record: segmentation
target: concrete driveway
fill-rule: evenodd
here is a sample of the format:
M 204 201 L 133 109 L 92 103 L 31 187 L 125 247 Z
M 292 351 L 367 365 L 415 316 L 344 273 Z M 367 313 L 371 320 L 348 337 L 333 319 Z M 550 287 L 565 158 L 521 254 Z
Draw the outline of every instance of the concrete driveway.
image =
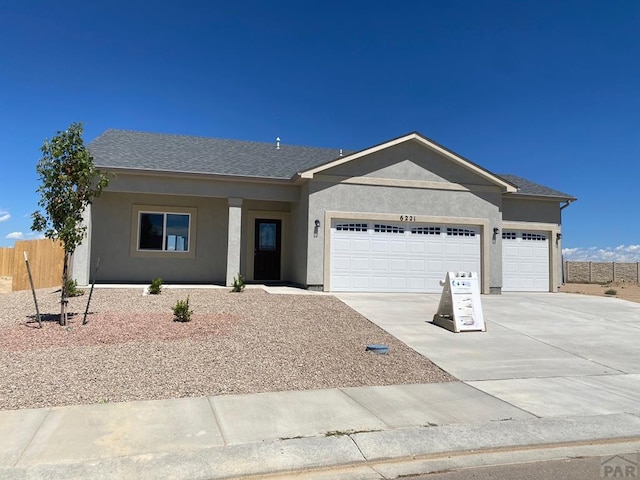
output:
M 539 417 L 623 413 L 640 413 L 640 304 L 609 298 L 557 293 L 529 293 L 482 296 L 482 304 L 488 332 L 453 333 L 430 323 L 438 307 L 440 295 L 388 294 L 363 294 L 349 293 L 336 295 L 345 303 L 465 383 Z

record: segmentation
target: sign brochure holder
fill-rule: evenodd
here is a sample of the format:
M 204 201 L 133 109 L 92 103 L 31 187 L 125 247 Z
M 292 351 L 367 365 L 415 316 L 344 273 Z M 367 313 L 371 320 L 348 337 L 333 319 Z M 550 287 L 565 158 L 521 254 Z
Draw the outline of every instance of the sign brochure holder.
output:
M 479 280 L 476 272 L 447 272 L 446 279 L 443 285 L 443 289 L 437 312 L 433 318 L 433 323 L 456 333 L 467 331 L 486 331 L 486 326 L 484 321 L 480 297 Z

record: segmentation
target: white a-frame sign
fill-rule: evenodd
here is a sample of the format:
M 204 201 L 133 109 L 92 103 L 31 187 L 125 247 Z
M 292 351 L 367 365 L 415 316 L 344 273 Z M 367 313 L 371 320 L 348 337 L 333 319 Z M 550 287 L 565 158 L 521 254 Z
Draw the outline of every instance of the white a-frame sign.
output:
M 476 272 L 447 272 L 438 310 L 433 319 L 433 323 L 456 333 L 466 331 L 486 331 L 486 326 L 484 321 L 480 297 L 479 280 Z

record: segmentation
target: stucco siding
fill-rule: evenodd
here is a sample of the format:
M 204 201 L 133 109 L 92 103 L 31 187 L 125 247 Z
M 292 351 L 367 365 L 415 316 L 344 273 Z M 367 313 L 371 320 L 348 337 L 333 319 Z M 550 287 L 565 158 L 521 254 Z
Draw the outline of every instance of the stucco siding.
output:
M 559 225 L 561 223 L 559 203 L 552 201 L 543 201 L 528 199 L 519 199 L 511 197 L 505 197 L 502 202 L 503 208 L 502 216 L 504 221 L 548 223 Z
M 92 259 L 91 254 L 92 216 L 92 205 L 88 204 L 85 209 L 82 216 L 84 226 L 87 228 L 85 237 L 72 255 L 72 263 L 71 274 L 73 279 L 80 285 L 88 285 L 90 282 L 91 269 L 95 268 L 96 259 Z
M 416 142 L 411 141 L 380 151 L 365 156 L 324 171 L 324 174 L 340 176 L 355 177 L 359 176 L 377 178 L 441 182 L 462 184 L 485 185 L 491 184 L 485 179 L 436 152 Z
M 224 282 L 226 275 L 226 260 L 228 228 L 228 205 L 226 199 L 217 199 L 181 196 L 126 194 L 117 194 L 106 191 L 100 198 L 96 199 L 92 207 L 92 238 L 91 253 L 93 258 L 101 257 L 100 271 L 97 278 L 98 282 L 150 282 L 152 278 L 160 277 L 166 282 Z M 138 257 L 131 254 L 133 229 L 137 228 L 132 221 L 132 212 L 136 205 L 151 205 L 162 211 L 162 207 L 176 207 L 195 208 L 197 212 L 195 231 L 195 255 L 191 258 L 177 258 L 170 252 L 162 253 L 154 257 Z
M 299 186 L 288 184 L 283 182 L 265 183 L 237 180 L 220 180 L 204 176 L 183 176 L 117 173 L 110 183 L 109 192 L 129 192 L 165 195 L 165 194 L 227 198 L 241 198 L 247 200 L 276 201 L 297 201 L 299 197 Z

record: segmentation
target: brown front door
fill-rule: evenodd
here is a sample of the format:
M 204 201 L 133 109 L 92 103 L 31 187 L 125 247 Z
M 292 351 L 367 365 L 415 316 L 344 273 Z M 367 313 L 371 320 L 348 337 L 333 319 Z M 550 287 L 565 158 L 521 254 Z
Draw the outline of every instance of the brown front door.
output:
M 255 219 L 255 226 L 254 261 L 254 280 L 269 280 L 276 281 L 281 279 L 280 265 L 281 261 L 281 220 L 277 219 Z

